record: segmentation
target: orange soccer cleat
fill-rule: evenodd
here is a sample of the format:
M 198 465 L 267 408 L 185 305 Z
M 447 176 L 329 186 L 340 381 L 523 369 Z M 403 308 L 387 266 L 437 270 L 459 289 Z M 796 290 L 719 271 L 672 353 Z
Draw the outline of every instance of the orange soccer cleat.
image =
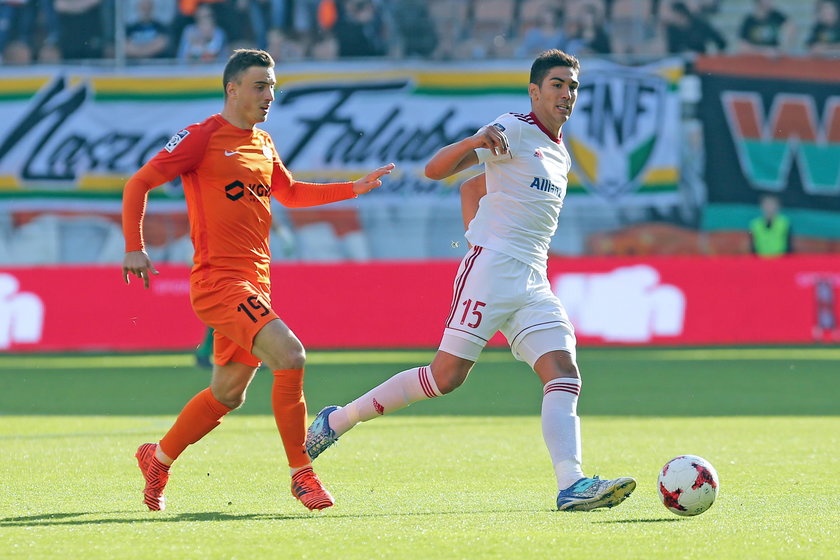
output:
M 293 495 L 306 507 L 310 510 L 321 510 L 334 505 L 334 501 L 331 495 L 323 486 L 321 482 L 310 466 L 297 471 L 292 477 L 291 490 Z
M 141 444 L 135 455 L 138 461 L 138 465 L 145 479 L 144 498 L 144 502 L 150 510 L 157 511 L 161 511 L 165 509 L 165 498 L 163 495 L 164 490 L 169 478 L 169 466 L 162 463 L 157 459 L 155 454 L 158 444 L 152 443 Z

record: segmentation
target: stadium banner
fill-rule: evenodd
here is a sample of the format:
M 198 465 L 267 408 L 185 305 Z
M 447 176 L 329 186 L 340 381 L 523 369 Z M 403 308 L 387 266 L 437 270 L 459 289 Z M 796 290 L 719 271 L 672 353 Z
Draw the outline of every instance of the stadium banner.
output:
M 359 175 L 388 162 L 396 162 L 398 170 L 366 200 L 432 202 L 444 199 L 457 205 L 457 185 L 467 174 L 440 183 L 425 179 L 422 168 L 438 148 L 468 135 L 506 111 L 529 112 L 527 63 L 426 64 L 417 62 L 400 64 L 282 65 L 277 68 L 278 90 L 271 116 L 263 127 L 272 134 L 282 158 L 298 179 L 320 181 Z M 0 93 L 0 194 L 20 205 L 38 195 L 74 197 L 77 203 L 99 208 L 117 203 L 124 181 L 181 129 L 222 109 L 221 67 L 206 66 L 199 68 L 145 67 L 117 70 L 80 67 L 4 70 Z M 596 59 L 586 60 L 575 115 L 563 132 L 576 167 L 570 182 L 570 194 L 590 194 L 601 201 L 624 197 L 624 203 L 669 204 L 677 197 L 679 100 L 676 92 L 683 66 L 679 59 L 669 59 L 646 66 L 630 67 Z M 153 193 L 178 198 L 178 186 Z
M 778 196 L 796 234 L 840 239 L 840 78 L 840 60 L 742 56 L 738 57 L 700 57 L 695 65 L 702 82 L 702 101 L 697 108 L 704 127 L 706 162 L 705 176 L 708 187 L 708 206 L 704 208 L 704 224 L 707 229 L 746 229 L 751 218 L 758 215 L 757 202 L 762 193 L 774 193 Z
M 549 264 L 549 276 L 554 292 L 562 299 L 576 328 L 579 345 L 672 345 L 808 343 L 840 342 L 840 257 L 792 256 L 773 259 L 749 257 L 692 258 L 688 257 L 635 258 L 553 258 Z M 189 304 L 189 269 L 185 266 L 160 266 L 148 290 L 134 278 L 129 286 L 123 285 L 119 266 L 15 268 L 0 269 L 0 352 L 190 350 L 201 341 L 204 331 Z M 426 263 L 388 262 L 357 264 L 273 264 L 273 307 L 310 350 L 348 348 L 437 348 L 449 307 L 457 261 L 435 261 Z M 506 344 L 498 334 L 492 345 Z

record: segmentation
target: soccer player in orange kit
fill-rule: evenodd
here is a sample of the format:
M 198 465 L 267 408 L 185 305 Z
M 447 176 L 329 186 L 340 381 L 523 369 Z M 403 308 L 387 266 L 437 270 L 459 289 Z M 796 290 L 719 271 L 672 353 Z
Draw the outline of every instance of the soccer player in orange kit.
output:
M 123 228 L 127 246 L 121 273 L 128 284 L 130 274 L 139 277 L 148 289 L 151 275 L 158 274 L 144 248 L 142 227 L 148 191 L 181 175 L 195 250 L 190 279 L 190 299 L 197 316 L 214 331 L 214 366 L 210 386 L 191 399 L 159 443 L 142 444 L 135 455 L 145 480 L 144 502 L 151 511 L 165 509 L 164 489 L 169 477 L 169 467 L 187 446 L 198 441 L 220 423 L 223 416 L 245 402 L 246 390 L 262 362 L 273 370 L 272 407 L 291 470 L 292 494 L 311 510 L 333 506 L 333 499 L 313 471 L 305 446 L 307 410 L 303 392 L 305 349 L 297 337 L 271 308 L 269 233 L 271 222 L 270 196 L 290 207 L 314 206 L 357 197 L 381 185 L 381 178 L 395 167 L 391 163 L 354 182 L 315 184 L 295 181 L 278 156 L 270 135 L 254 125 L 266 121 L 276 85 L 273 59 L 264 51 L 241 49 L 234 52 L 224 68 L 224 110 L 180 131 L 126 183 L 123 199 Z

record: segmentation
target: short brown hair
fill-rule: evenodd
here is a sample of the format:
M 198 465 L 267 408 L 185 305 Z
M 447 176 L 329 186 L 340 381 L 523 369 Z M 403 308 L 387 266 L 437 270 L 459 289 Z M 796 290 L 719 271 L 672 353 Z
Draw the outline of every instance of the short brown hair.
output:
M 529 81 L 539 87 L 551 68 L 559 66 L 570 67 L 580 72 L 580 61 L 575 57 L 558 49 L 552 49 L 543 52 L 536 58 L 532 64 Z
M 275 64 L 274 61 L 268 52 L 262 50 L 250 49 L 236 49 L 227 61 L 223 74 L 223 86 L 226 97 L 227 95 L 226 87 L 228 83 L 238 80 L 240 76 L 244 71 L 253 66 L 257 66 L 267 68 L 273 68 Z

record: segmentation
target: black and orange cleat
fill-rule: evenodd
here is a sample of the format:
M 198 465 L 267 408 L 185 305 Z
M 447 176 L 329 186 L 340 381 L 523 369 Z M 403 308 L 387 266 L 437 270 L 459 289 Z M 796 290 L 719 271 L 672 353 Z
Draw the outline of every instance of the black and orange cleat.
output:
M 163 511 L 165 508 L 165 498 L 163 494 L 164 490 L 169 478 L 169 466 L 164 464 L 157 459 L 156 454 L 158 444 L 152 443 L 141 444 L 135 455 L 137 459 L 139 467 L 145 479 L 144 498 L 144 502 L 151 511 Z
M 334 501 L 331 495 L 323 486 L 321 482 L 310 466 L 297 471 L 292 477 L 291 490 L 293 495 L 306 507 L 310 510 L 321 510 L 330 507 L 334 505 Z

